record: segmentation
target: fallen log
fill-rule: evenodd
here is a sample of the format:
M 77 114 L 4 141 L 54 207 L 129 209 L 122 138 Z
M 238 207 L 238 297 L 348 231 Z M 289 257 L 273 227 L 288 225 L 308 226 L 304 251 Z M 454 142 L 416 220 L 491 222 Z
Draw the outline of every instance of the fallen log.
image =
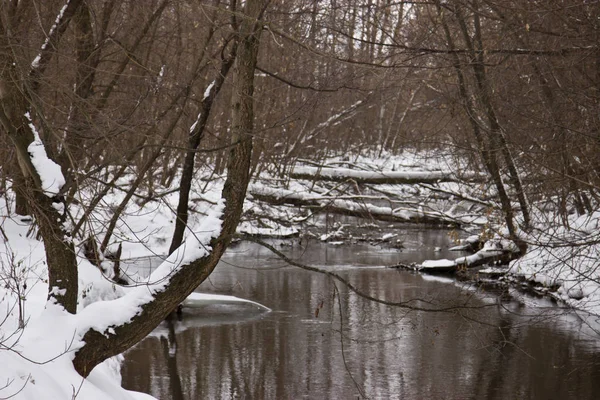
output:
M 485 248 L 471 255 L 457 258 L 453 260 L 444 259 L 436 260 L 426 260 L 420 265 L 415 269 L 422 272 L 434 273 L 447 272 L 453 272 L 462 268 L 467 269 L 477 267 L 484 265 L 508 265 L 509 262 L 520 257 L 520 253 L 512 249 L 493 249 Z
M 405 208 L 396 208 L 377 206 L 363 202 L 325 197 L 282 189 L 273 189 L 263 186 L 251 186 L 248 191 L 254 199 L 276 205 L 288 205 L 299 206 L 318 211 L 371 219 L 382 221 L 450 226 L 459 227 L 465 222 L 439 212 Z
M 359 184 L 432 184 L 442 182 L 452 182 L 471 181 L 484 179 L 484 175 L 477 173 L 470 173 L 458 175 L 454 172 L 437 170 L 433 171 L 362 171 L 345 168 L 324 168 L 305 166 L 295 166 L 290 173 L 290 178 L 296 179 L 334 181 L 343 182 L 343 181 L 352 180 Z

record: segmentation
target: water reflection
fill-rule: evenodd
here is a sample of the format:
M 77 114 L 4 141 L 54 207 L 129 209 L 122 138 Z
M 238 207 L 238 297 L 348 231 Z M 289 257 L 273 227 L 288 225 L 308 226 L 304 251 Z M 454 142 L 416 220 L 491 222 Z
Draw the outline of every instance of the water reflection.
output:
M 335 269 L 367 293 L 392 301 L 407 301 L 418 297 L 433 303 L 463 305 L 476 308 L 438 313 L 427 313 L 390 307 L 358 298 L 326 277 L 287 266 L 258 246 L 242 245 L 230 252 L 201 290 L 227 293 L 261 302 L 274 310 L 266 315 L 247 308 L 211 308 L 184 315 L 183 321 L 170 321 L 127 353 L 123 369 L 123 386 L 150 393 L 160 399 L 326 399 L 353 399 L 365 394 L 368 398 L 437 399 L 503 399 L 522 398 L 539 399 L 596 398 L 600 390 L 600 348 L 597 335 L 585 331 L 580 321 L 556 308 L 537 309 L 515 302 L 498 307 L 496 297 L 461 289 L 452 283 L 376 266 L 411 261 L 419 255 L 414 252 L 385 251 L 365 244 L 351 248 L 314 245 L 307 250 L 299 247 L 285 249 L 293 256 L 305 262 Z M 424 231 L 427 245 L 420 251 L 433 253 L 433 247 L 442 246 L 447 239 L 443 232 Z

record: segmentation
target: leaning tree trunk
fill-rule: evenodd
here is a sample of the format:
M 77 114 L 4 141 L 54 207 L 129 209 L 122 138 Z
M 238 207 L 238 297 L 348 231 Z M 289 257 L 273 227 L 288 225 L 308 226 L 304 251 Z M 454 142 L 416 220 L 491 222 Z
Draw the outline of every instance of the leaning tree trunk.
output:
M 142 305 L 140 310 L 129 321 L 117 326 L 106 326 L 104 332 L 90 329 L 83 336 L 83 346 L 76 352 L 73 362 L 75 369 L 85 378 L 97 364 L 128 349 L 145 337 L 181 302 L 201 283 L 210 275 L 231 240 L 239 222 L 249 180 L 249 172 L 252 148 L 254 72 L 262 27 L 259 21 L 266 5 L 266 0 L 246 0 L 244 14 L 239 30 L 240 42 L 234 68 L 234 84 L 235 90 L 232 101 L 232 137 L 233 143 L 229 156 L 227 177 L 222 194 L 225 204 L 225 208 L 221 217 L 222 225 L 219 236 L 211 241 L 209 253 L 180 267 L 169 276 L 167 286 L 157 291 L 153 296 L 152 300 Z
M 523 228 L 528 231 L 530 225 L 529 206 L 525 194 L 521 179 L 507 141 L 505 133 L 501 127 L 492 103 L 491 91 L 485 68 L 485 60 L 479 15 L 476 11 L 474 14 L 475 40 L 478 48 L 474 55 L 476 62 L 472 63 L 472 66 L 476 80 L 480 99 L 486 111 L 490 127 L 490 133 L 492 140 L 496 142 L 500 150 L 505 162 L 520 205 L 523 218 Z
M 516 229 L 514 225 L 514 217 L 511 202 L 501 177 L 496 153 L 490 150 L 491 145 L 483 133 L 479 124 L 477 112 L 467 88 L 467 83 L 462 65 L 458 54 L 454 51 L 456 48 L 450 30 L 446 21 L 442 19 L 442 23 L 449 49 L 452 50 L 452 54 L 454 66 L 458 81 L 459 95 L 477 143 L 483 162 L 495 185 L 501 205 L 502 212 L 511 238 L 516 238 Z M 442 11 L 439 1 L 436 1 L 438 12 Z
M 229 56 L 221 61 L 221 67 L 216 78 L 207 88 L 205 92 L 205 96 L 202 101 L 198 117 L 190 131 L 188 141 L 188 146 L 183 165 L 179 191 L 179 197 L 176 215 L 176 221 L 175 228 L 170 247 L 169 254 L 173 253 L 182 243 L 188 219 L 189 199 L 194 172 L 195 160 L 196 153 L 204 134 L 205 129 L 213 105 L 217 95 L 221 89 L 228 73 L 234 62 L 237 46 L 234 42 L 233 48 Z
M 507 165 L 510 177 L 513 182 L 522 211 L 525 230 L 529 224 L 529 210 L 519 176 L 505 138 L 495 113 L 493 106 L 485 69 L 483 50 L 478 14 L 475 14 L 475 41 L 478 46 L 477 50 L 471 37 L 464 17 L 459 7 L 455 6 L 453 10 L 468 51 L 471 66 L 475 80 L 475 91 L 473 95 L 475 99 L 483 109 L 477 118 L 477 111 L 474 103 L 466 93 L 466 84 L 460 63 L 455 63 L 460 82 L 461 90 L 461 96 L 467 107 L 466 111 L 469 115 L 469 119 L 475 132 L 487 131 L 487 137 L 480 142 L 485 146 L 482 155 L 497 189 L 510 239 L 516 243 L 522 254 L 526 251 L 526 243 L 519 238 L 514 221 L 514 214 L 512 206 L 500 174 L 499 152 Z M 445 33 L 449 43 L 454 49 L 448 26 L 444 21 Z M 480 124 L 481 116 L 486 118 L 489 126 L 481 128 Z M 441 9 L 441 2 L 437 0 L 436 4 L 439 12 Z M 459 56 L 455 55 L 455 60 Z

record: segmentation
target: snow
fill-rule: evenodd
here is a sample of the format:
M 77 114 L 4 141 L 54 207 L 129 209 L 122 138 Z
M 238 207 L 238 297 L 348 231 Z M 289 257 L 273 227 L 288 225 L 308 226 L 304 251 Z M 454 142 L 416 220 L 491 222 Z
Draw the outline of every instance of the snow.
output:
M 558 297 L 566 303 L 578 309 L 586 311 L 596 315 L 600 315 L 600 264 L 598 260 L 600 253 L 600 243 L 598 239 L 598 228 L 600 220 L 600 212 L 596 212 L 590 215 L 576 216 L 570 216 L 568 223 L 569 228 L 553 226 L 545 222 L 538 222 L 538 229 L 529 235 L 525 235 L 526 240 L 531 243 L 527 253 L 521 258 L 510 263 L 509 274 L 527 279 L 540 284 L 545 287 L 558 287 L 556 293 Z
M 469 244 L 475 244 L 479 242 L 480 240 L 480 239 L 479 235 L 469 235 L 464 241 Z
M 39 66 L 39 62 L 41 59 L 41 53 L 34 58 L 34 59 L 31 64 L 31 68 L 33 69 L 37 69 Z M 44 45 L 42 47 L 43 50 L 46 44 L 45 42 Z
M 153 398 L 143 394 L 127 391 L 121 388 L 118 370 L 119 364 L 118 359 L 109 359 L 94 369 L 88 379 L 83 380 L 74 370 L 71 361 L 72 356 L 79 343 L 74 334 L 76 320 L 59 307 L 50 303 L 46 304 L 47 288 L 41 281 L 47 278 L 47 271 L 44 265 L 45 256 L 43 244 L 26 236 L 29 225 L 14 219 L 3 217 L 2 227 L 9 237 L 9 241 L 4 243 L 3 258 L 1 262 L 3 269 L 8 268 L 11 260 L 24 269 L 23 277 L 27 287 L 24 301 L 27 325 L 24 330 L 18 329 L 16 310 L 14 306 L 17 300 L 14 293 L 7 291 L 4 285 L 0 290 L 0 309 L 8 310 L 7 317 L 0 325 L 0 376 L 2 380 L 0 387 L 0 398 L 12 398 L 27 400 L 48 400 L 72 398 L 77 392 L 77 398 L 95 400 L 116 399 L 129 400 Z M 95 284 L 113 287 L 106 279 L 101 277 L 98 270 L 85 261 L 79 260 L 80 279 L 87 279 L 95 275 Z M 2 215 L 6 215 L 6 204 L 1 200 L 0 207 Z
M 62 307 L 46 302 L 48 288 L 42 282 L 47 279 L 44 247 L 42 243 L 26 236 L 30 225 L 9 217 L 4 197 L 0 202 L 3 230 L 9 237 L 1 253 L 3 273 L 12 266 L 16 267 L 27 289 L 23 300 L 26 324 L 25 329 L 18 329 L 18 296 L 4 285 L 0 289 L 0 309 L 7 311 L 7 318 L 0 325 L 0 375 L 7 386 L 0 388 L 0 399 L 16 395 L 17 399 L 54 399 L 71 398 L 76 393 L 78 398 L 94 400 L 105 399 L 151 399 L 151 396 L 124 390 L 120 386 L 118 360 L 110 359 L 96 367 L 86 380 L 75 372 L 71 361 L 75 351 L 82 345 L 81 338 L 89 328 L 103 332 L 111 332 L 111 326 L 125 322 L 140 311 L 140 305 L 151 299 L 153 293 L 163 289 L 168 282 L 170 274 L 180 265 L 207 254 L 210 249 L 207 245 L 211 238 L 219 234 L 221 227 L 222 201 L 211 208 L 186 238 L 184 245 L 171 257 L 164 261 L 148 279 L 147 284 L 130 288 L 117 287 L 104 277 L 99 270 L 78 254 L 78 260 L 80 295 L 77 315 L 67 314 Z M 257 303 L 227 296 L 195 294 L 191 301 L 203 299 L 206 303 L 233 302 L 265 307 Z M 149 223 L 156 216 L 146 213 L 143 218 Z
M 501 249 L 498 249 L 491 245 L 487 247 L 489 242 L 486 242 L 483 248 L 477 252 L 471 255 L 462 257 L 455 259 L 455 263 L 458 265 L 464 265 L 469 266 L 474 264 L 479 261 L 486 259 L 491 259 L 492 257 L 501 256 L 503 255 L 505 251 Z
M 437 260 L 427 260 L 425 261 L 420 265 L 424 268 L 449 267 L 452 267 L 456 265 L 456 262 L 452 260 L 444 259 L 439 259 Z
M 204 93 L 202 101 L 206 100 L 209 97 L 213 88 L 215 84 L 215 83 L 214 79 L 207 87 Z
M 468 267 L 477 265 L 477 263 L 486 260 L 493 261 L 494 257 L 499 257 L 503 255 L 508 251 L 514 252 L 518 250 L 516 246 L 510 241 L 503 239 L 487 240 L 482 249 L 473 254 L 465 256 L 459 257 L 453 260 L 444 259 L 434 260 L 425 260 L 421 265 L 422 268 L 434 268 L 458 266 L 464 266 Z M 461 246 L 452 248 L 462 250 Z M 474 240 L 472 236 L 467 240 Z
M 409 180 L 437 180 L 451 178 L 455 178 L 454 173 L 447 171 L 387 171 L 383 172 L 371 171 L 361 171 L 345 168 L 322 168 L 303 166 L 296 166 L 292 171 L 293 174 L 297 174 L 315 176 L 320 176 L 336 178 L 345 178 L 367 180 L 384 180 L 388 179 Z
M 60 166 L 48 157 L 44 146 L 34 125 L 31 120 L 29 113 L 26 113 L 25 116 L 29 122 L 29 126 L 34 135 L 34 139 L 27 148 L 33 165 L 41 180 L 42 189 L 45 195 L 49 197 L 55 197 L 65 183 L 65 179 L 62 173 Z
M 189 130 L 189 133 L 192 134 L 196 128 L 197 125 L 200 120 L 202 114 L 200 113 L 199 113 L 195 121 L 191 126 Z
M 268 196 L 283 200 L 291 201 L 298 200 L 306 202 L 313 202 L 323 207 L 329 206 L 352 212 L 361 212 L 381 216 L 391 216 L 397 219 L 409 222 L 418 220 L 420 218 L 428 218 L 436 220 L 440 223 L 452 224 L 457 222 L 462 223 L 478 225 L 484 224 L 487 221 L 479 216 L 474 216 L 466 215 L 456 216 L 440 211 L 431 210 L 427 211 L 421 208 L 409 207 L 399 207 L 393 208 L 386 206 L 380 206 L 358 200 L 367 198 L 355 196 L 347 200 L 342 196 L 330 196 L 307 192 L 306 188 L 302 187 L 294 190 L 282 188 L 274 188 L 258 183 L 254 183 L 249 186 L 249 193 L 253 196 Z
M 202 101 L 206 100 L 209 97 L 212 90 L 215 84 L 215 81 L 212 81 L 205 90 Z M 192 134 L 196 128 L 196 127 L 200 120 L 202 115 L 202 113 L 198 113 L 197 117 L 195 121 L 191 126 L 189 130 L 190 134 Z
M 171 276 L 182 266 L 208 255 L 210 251 L 209 242 L 220 234 L 222 222 L 220 218 L 225 204 L 221 202 L 218 206 L 213 208 L 208 215 L 204 218 L 197 231 L 187 236 L 187 240 L 165 260 L 156 269 L 149 277 L 146 283 L 127 289 L 125 296 L 112 300 L 95 302 L 90 304 L 76 315 L 77 323 L 77 335 L 81 338 L 90 328 L 104 334 L 111 327 L 127 323 L 135 316 L 142 312 L 142 306 L 150 302 L 157 293 L 162 291 L 168 286 Z
M 184 306 L 189 307 L 199 307 L 216 304 L 245 305 L 251 305 L 256 307 L 263 311 L 271 311 L 271 309 L 259 303 L 233 296 L 225 295 L 211 294 L 199 293 L 195 292 L 190 294 L 183 303 Z
M 19 400 L 43 400 L 72 399 L 76 393 L 76 399 L 97 400 L 146 400 L 155 398 L 145 394 L 122 389 L 119 382 L 114 379 L 113 365 L 115 361 L 103 363 L 93 370 L 89 377 L 84 380 L 74 371 L 69 357 L 60 357 L 50 362 L 43 363 L 45 359 L 37 358 L 43 362 L 39 364 L 32 363 L 17 352 L 2 350 L 0 356 L 0 376 L 6 386 L 0 390 L 1 398 L 13 398 Z M 36 346 L 32 344 L 28 347 L 33 354 L 36 350 L 43 351 L 44 346 Z

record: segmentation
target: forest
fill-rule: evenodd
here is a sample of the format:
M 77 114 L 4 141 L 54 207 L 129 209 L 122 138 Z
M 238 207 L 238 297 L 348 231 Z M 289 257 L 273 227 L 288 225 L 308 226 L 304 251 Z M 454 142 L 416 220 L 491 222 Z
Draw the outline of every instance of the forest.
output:
M 41 398 L 26 369 L 52 376 L 50 359 L 67 386 L 83 387 L 84 398 L 115 398 L 92 370 L 140 342 L 210 276 L 231 242 L 306 237 L 326 242 L 356 240 L 354 227 L 336 223 L 313 230 L 312 219 L 325 214 L 442 227 L 463 238 L 472 235 L 483 253 L 451 260 L 425 260 L 412 268 L 442 267 L 465 268 L 491 254 L 504 256 L 512 280 L 528 282 L 566 306 L 600 314 L 600 174 L 600 2 L 578 0 L 424 0 L 287 0 L 4 0 L 0 4 L 0 249 L 2 267 L 0 304 L 0 364 L 18 366 L 20 378 L 8 367 L 1 366 L 0 397 Z M 135 283 L 121 268 L 128 259 L 151 254 L 165 259 L 144 284 Z M 389 305 L 436 312 L 445 307 L 394 303 Z M 48 349 L 45 360 L 32 361 L 42 344 Z M 351 283 L 337 275 L 338 281 L 354 290 Z M 380 238 L 385 243 L 395 236 L 391 233 Z M 82 379 L 96 382 L 91 390 Z

